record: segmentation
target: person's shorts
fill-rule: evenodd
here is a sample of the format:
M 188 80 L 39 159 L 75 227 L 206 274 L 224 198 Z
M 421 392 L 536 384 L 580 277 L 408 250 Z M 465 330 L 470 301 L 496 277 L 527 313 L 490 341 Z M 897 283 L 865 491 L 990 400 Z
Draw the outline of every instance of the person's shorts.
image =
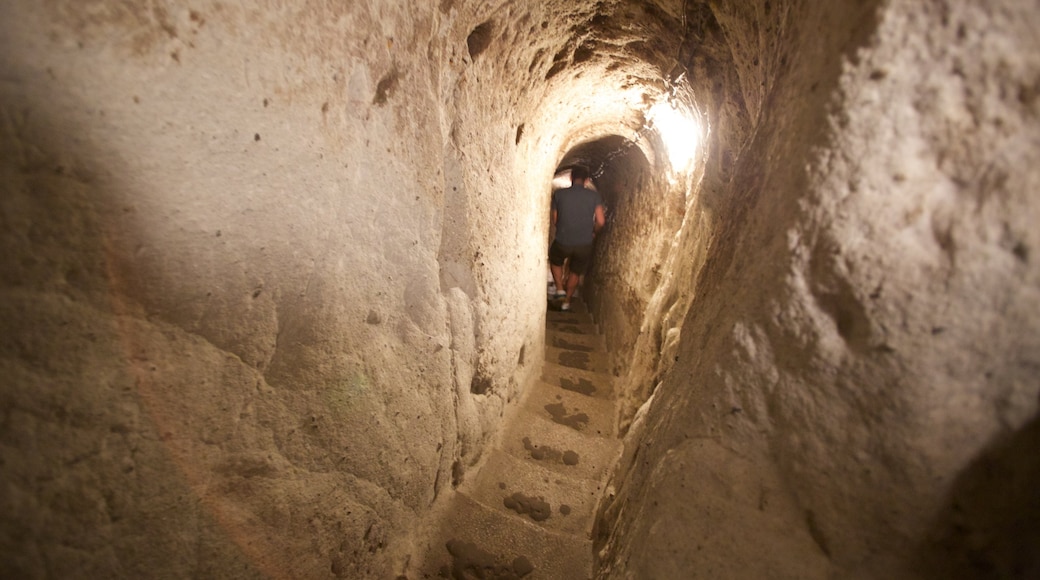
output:
M 565 259 L 570 259 L 570 271 L 581 276 L 585 274 L 592 254 L 593 245 L 569 246 L 563 245 L 554 241 L 549 250 L 549 261 L 551 265 L 558 266 L 563 266 Z

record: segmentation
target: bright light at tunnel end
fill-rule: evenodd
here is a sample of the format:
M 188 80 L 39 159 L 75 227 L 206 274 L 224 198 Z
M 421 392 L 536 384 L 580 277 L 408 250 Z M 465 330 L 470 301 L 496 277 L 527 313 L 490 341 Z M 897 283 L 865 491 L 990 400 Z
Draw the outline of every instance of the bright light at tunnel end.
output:
M 699 122 L 687 111 L 682 110 L 672 99 L 659 101 L 650 108 L 647 114 L 648 120 L 660 136 L 666 150 L 667 156 L 673 172 L 682 173 L 690 169 L 700 143 L 702 129 Z

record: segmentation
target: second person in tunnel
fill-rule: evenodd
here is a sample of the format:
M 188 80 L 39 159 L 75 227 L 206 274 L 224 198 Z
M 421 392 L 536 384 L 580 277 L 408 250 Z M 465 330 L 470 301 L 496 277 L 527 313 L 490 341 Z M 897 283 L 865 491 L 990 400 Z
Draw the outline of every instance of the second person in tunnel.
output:
M 564 288 L 565 294 L 561 309 L 570 311 L 570 303 L 581 278 L 587 270 L 591 257 L 595 236 L 605 224 L 605 215 L 603 202 L 599 193 L 587 187 L 589 178 L 588 169 L 578 166 L 571 169 L 571 186 L 553 193 L 551 209 L 551 219 L 557 233 L 549 249 L 549 258 L 550 268 L 556 288 Z M 569 260 L 569 266 L 565 275 L 564 271 L 564 263 Z

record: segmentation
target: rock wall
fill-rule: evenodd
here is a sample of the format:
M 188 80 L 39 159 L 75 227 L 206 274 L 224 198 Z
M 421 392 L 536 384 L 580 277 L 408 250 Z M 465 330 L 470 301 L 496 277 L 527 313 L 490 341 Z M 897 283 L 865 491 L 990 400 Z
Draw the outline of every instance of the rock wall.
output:
M 525 200 L 512 162 L 515 126 L 489 106 L 499 94 L 463 89 L 473 63 L 465 48 L 473 17 L 446 4 L 418 9 L 408 3 L 188 2 L 4 2 L 0 28 L 3 257 L 0 261 L 2 404 L 2 574 L 6 577 L 385 577 L 409 556 L 409 535 L 434 502 L 478 460 L 506 405 L 532 377 L 542 356 L 543 197 Z
M 740 88 L 719 86 L 744 104 L 750 131 L 719 131 L 734 116 L 710 106 L 714 143 L 700 197 L 712 224 L 706 265 L 693 273 L 695 300 L 682 324 L 676 362 L 635 420 L 605 522 L 617 522 L 604 539 L 604 576 L 621 577 L 1028 577 L 1037 574 L 1038 503 L 1024 490 L 1037 485 L 1037 460 L 1026 448 L 1036 438 L 1039 271 L 1032 256 L 1040 207 L 1036 199 L 1038 135 L 1036 11 L 1020 2 L 986 4 L 955 1 L 817 4 L 768 2 L 743 7 L 711 2 L 710 11 L 740 79 Z

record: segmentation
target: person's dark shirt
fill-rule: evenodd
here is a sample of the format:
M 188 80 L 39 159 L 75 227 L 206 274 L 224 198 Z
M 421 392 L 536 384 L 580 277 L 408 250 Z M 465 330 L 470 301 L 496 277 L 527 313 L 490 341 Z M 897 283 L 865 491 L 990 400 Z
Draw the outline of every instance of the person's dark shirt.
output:
M 557 212 L 556 231 L 555 240 L 562 245 L 573 246 L 589 245 L 593 243 L 595 208 L 603 204 L 602 199 L 598 192 L 579 186 L 572 186 L 568 188 L 558 190 L 553 194 L 552 207 Z

